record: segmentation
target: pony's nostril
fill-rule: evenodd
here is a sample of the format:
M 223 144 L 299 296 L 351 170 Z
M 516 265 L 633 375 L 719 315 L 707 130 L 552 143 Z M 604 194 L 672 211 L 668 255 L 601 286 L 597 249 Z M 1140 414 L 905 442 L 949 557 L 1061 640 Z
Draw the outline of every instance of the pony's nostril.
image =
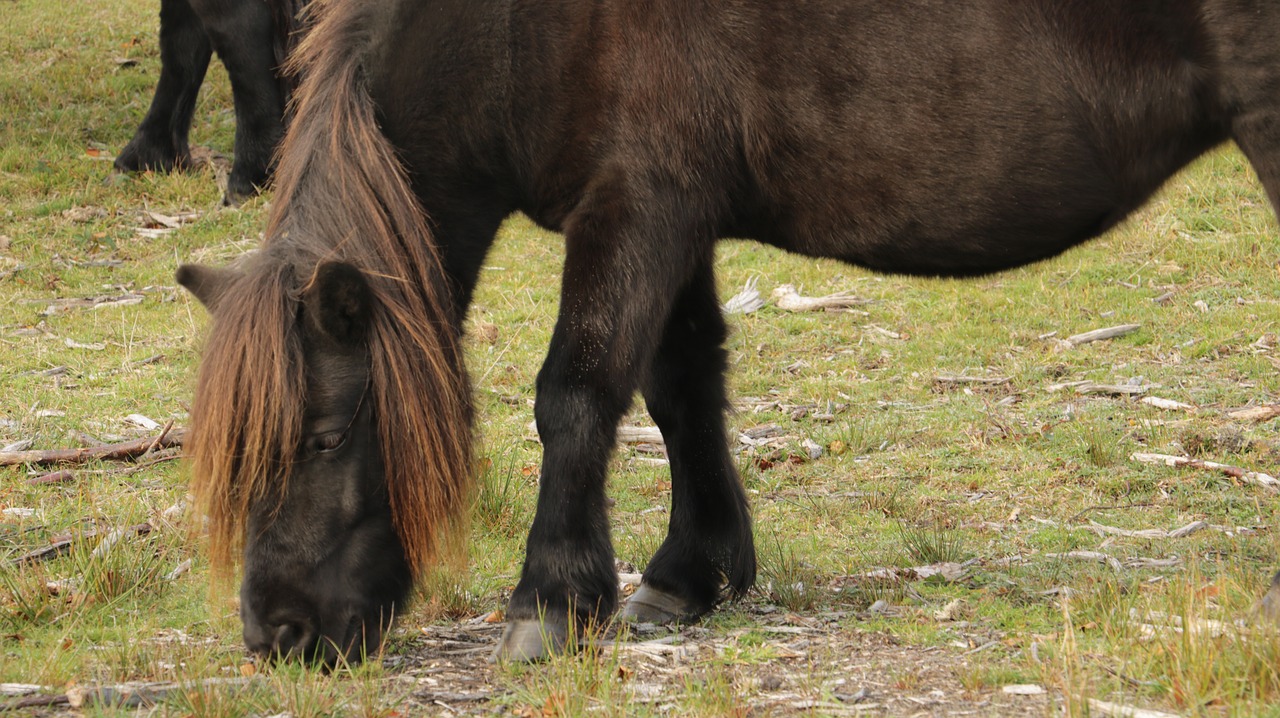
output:
M 287 621 L 278 625 L 274 629 L 270 653 L 276 656 L 288 658 L 306 654 L 314 644 L 315 632 L 310 622 L 297 620 L 295 621 Z

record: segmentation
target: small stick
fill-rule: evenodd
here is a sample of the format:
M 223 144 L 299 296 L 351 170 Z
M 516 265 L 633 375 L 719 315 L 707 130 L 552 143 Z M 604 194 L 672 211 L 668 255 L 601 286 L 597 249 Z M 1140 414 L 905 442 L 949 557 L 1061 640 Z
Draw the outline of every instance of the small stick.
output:
M 149 437 L 108 445 L 74 449 L 37 450 L 0 452 L 0 466 L 9 466 L 25 464 L 46 465 L 65 463 L 82 463 L 94 460 L 129 460 L 145 454 L 156 447 L 165 448 L 182 445 L 185 437 L 185 430 L 171 431 L 167 428 L 156 438 Z
M 75 474 L 69 470 L 61 470 L 42 475 L 28 480 L 25 483 L 32 486 L 68 483 L 74 482 L 76 478 Z
M 1010 377 L 976 377 L 960 375 L 944 374 L 935 375 L 935 382 L 942 384 L 967 384 L 990 385 L 1000 385 L 1010 382 Z
M 1144 508 L 1151 507 L 1152 503 L 1130 503 L 1121 505 L 1099 505 L 1087 507 L 1071 517 L 1067 519 L 1067 523 L 1073 523 L 1088 514 L 1094 511 L 1111 510 L 1120 510 L 1134 508 Z
M 1142 324 L 1125 324 L 1091 331 L 1071 336 L 1065 340 L 1073 346 L 1079 346 L 1086 343 L 1117 338 L 1134 332 L 1141 328 Z
M 65 694 L 52 696 L 44 695 L 36 695 L 26 696 L 0 704 L 0 713 L 27 708 L 43 708 L 69 705 L 69 699 Z
M 24 554 L 14 559 L 11 565 L 19 565 L 41 561 L 49 560 L 68 553 L 75 541 L 96 537 L 101 533 L 97 530 L 91 530 L 76 536 L 67 537 L 57 540 L 48 546 Z M 104 541 L 111 540 L 111 534 L 120 534 L 111 542 L 118 541 L 123 535 L 145 535 L 151 532 L 153 528 L 150 523 L 143 523 L 120 530 L 113 530 Z
M 164 426 L 159 434 L 147 449 L 143 452 L 142 457 L 147 457 L 160 446 L 160 445 L 167 437 L 174 424 L 174 420 L 170 419 Z
M 1130 459 L 1139 463 L 1156 464 L 1162 464 L 1172 467 L 1187 467 L 1220 472 L 1226 475 L 1275 491 L 1280 488 L 1280 481 L 1265 473 L 1249 471 L 1241 468 L 1210 461 L 1200 460 L 1170 455 L 1137 452 L 1131 455 Z

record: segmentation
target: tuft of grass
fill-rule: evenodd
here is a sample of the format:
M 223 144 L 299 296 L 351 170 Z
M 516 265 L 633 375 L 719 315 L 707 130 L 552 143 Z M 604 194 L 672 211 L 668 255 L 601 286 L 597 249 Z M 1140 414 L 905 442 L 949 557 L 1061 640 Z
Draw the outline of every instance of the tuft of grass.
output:
M 962 534 L 957 530 L 945 527 L 941 523 L 935 522 L 925 526 L 912 526 L 899 521 L 898 526 L 899 538 L 907 559 L 914 565 L 927 565 L 941 563 L 963 561 L 967 555 Z
M 1123 437 L 1108 426 L 1108 422 L 1096 420 L 1080 420 L 1075 423 L 1075 440 L 1079 449 L 1091 464 L 1099 468 L 1110 468 L 1122 463 L 1127 457 L 1129 452 L 1125 449 Z
M 477 480 L 477 489 L 472 514 L 488 530 L 501 533 L 512 538 L 524 536 L 532 517 L 528 512 L 529 501 L 526 497 L 526 484 L 519 470 L 518 457 L 511 451 L 505 455 L 487 458 Z
M 759 581 L 762 591 L 769 600 L 780 605 L 793 612 L 810 612 L 822 599 L 825 593 L 818 586 L 822 576 L 815 568 L 789 546 L 784 545 L 780 537 L 775 534 L 772 541 L 759 546 L 760 576 Z
M 37 563 L 23 566 L 4 566 L 0 573 L 0 623 L 6 633 L 17 634 L 28 626 L 41 623 L 52 616 L 59 608 L 59 601 L 54 592 L 49 589 L 50 575 L 44 567 Z

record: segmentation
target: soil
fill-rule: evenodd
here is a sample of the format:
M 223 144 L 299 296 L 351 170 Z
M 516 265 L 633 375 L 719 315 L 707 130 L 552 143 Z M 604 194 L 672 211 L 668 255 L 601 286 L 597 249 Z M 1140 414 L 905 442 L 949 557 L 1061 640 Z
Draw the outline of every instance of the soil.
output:
M 719 632 L 696 625 L 670 630 L 640 626 L 625 641 L 601 640 L 574 660 L 603 662 L 621 686 L 610 695 L 657 713 L 688 712 L 687 695 L 707 681 L 721 681 L 727 696 L 721 715 L 764 716 L 791 715 L 980 716 L 1046 715 L 1052 710 L 1050 694 L 1018 695 L 1005 692 L 1002 686 L 966 689 L 959 676 L 971 675 L 971 648 L 906 646 L 891 635 L 851 628 L 847 616 L 831 613 L 817 619 L 778 612 L 763 616 L 753 627 Z M 501 635 L 502 624 L 480 620 L 452 626 L 430 626 L 384 661 L 411 696 L 406 712 L 467 715 L 512 714 L 543 717 L 557 714 L 554 697 L 544 706 L 520 706 L 517 695 L 504 691 L 490 658 Z M 752 645 L 758 660 L 726 660 L 726 654 L 741 652 L 747 632 L 768 637 L 763 643 Z M 990 646 L 981 643 L 977 653 Z

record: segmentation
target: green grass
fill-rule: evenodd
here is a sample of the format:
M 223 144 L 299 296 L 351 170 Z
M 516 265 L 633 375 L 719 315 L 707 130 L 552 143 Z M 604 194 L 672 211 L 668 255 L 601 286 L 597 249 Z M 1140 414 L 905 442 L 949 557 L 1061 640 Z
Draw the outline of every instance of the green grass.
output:
M 1264 490 L 1212 473 L 1133 463 L 1132 451 L 1179 453 L 1275 474 L 1280 420 L 1238 425 L 1224 410 L 1280 397 L 1280 255 L 1277 226 L 1260 187 L 1238 150 L 1225 147 L 1172 180 L 1157 199 L 1117 231 L 1052 261 L 970 282 L 882 277 L 833 262 L 806 260 L 742 241 L 722 244 L 718 265 L 723 298 L 757 276 L 764 294 L 786 282 L 810 296 L 851 289 L 874 302 L 858 314 L 790 314 L 773 307 L 730 319 L 731 394 L 777 402 L 759 411 L 745 405 L 729 417 L 734 431 L 774 422 L 795 439 L 772 462 L 745 452 L 738 459 L 755 513 L 761 569 L 758 591 L 679 636 L 687 650 L 664 674 L 639 654 L 604 647 L 532 667 L 495 668 L 422 642 L 422 628 L 443 633 L 502 609 L 516 578 L 537 489 L 539 449 L 526 439 L 534 382 L 556 313 L 562 242 L 518 216 L 504 226 L 471 309 L 468 360 L 475 384 L 484 458 L 465 567 L 438 571 L 391 637 L 382 663 L 329 676 L 288 668 L 261 671 L 248 690 L 192 687 L 161 705 L 172 715 L 400 715 L 432 710 L 422 691 L 489 690 L 490 700 L 467 708 L 530 715 L 616 714 L 745 715 L 761 709 L 760 667 L 787 672 L 780 688 L 824 702 L 857 690 L 823 675 L 880 671 L 891 691 L 925 693 L 941 680 L 963 700 L 988 700 L 1007 683 L 1039 683 L 1054 692 L 1053 703 L 1081 715 L 1090 697 L 1188 713 L 1273 714 L 1280 699 L 1280 640 L 1235 626 L 1221 636 L 1169 632 L 1146 638 L 1129 611 L 1231 622 L 1244 616 L 1277 565 L 1277 499 Z M 132 413 L 183 425 L 207 316 L 171 279 L 178 261 L 221 262 L 257 245 L 269 197 L 223 211 L 211 172 L 112 180 L 109 162 L 144 113 L 158 70 L 154 0 L 120 0 L 76 5 L 20 0 L 5 6 L 7 29 L 0 40 L 0 356 L 0 446 L 24 440 L 48 449 L 145 435 L 124 419 Z M 183 522 L 166 512 L 186 495 L 183 465 L 164 461 L 128 473 L 119 464 L 78 466 L 73 483 L 29 486 L 35 467 L 0 469 L 0 508 L 33 510 L 0 517 L 0 559 L 7 561 L 66 534 L 87 536 L 64 558 L 0 569 L 0 681 L 64 686 L 238 677 L 246 669 L 233 595 L 210 595 L 208 566 Z M 641 569 L 667 530 L 670 477 L 624 449 L 612 463 L 612 519 L 619 558 Z M 193 140 L 229 155 L 234 126 L 226 78 L 216 63 L 197 110 Z M 1195 411 L 1163 411 L 1132 400 L 1047 390 L 1065 382 L 1121 383 L 1139 378 Z M 884 585 L 858 578 L 874 568 L 914 566 L 974 559 L 964 580 Z M 1098 536 L 1090 521 L 1126 529 L 1175 528 L 1199 519 L 1218 527 L 1173 540 Z M 200 219 L 156 240 L 137 234 L 144 212 L 201 211 Z M 1051 339 L 1121 323 L 1142 323 L 1139 333 L 1065 350 Z M 1122 567 L 1044 555 L 1097 550 L 1121 560 L 1179 558 L 1176 567 Z M 141 304 L 48 312 L 55 299 L 125 295 L 140 293 Z M 820 620 L 807 649 L 763 626 Z M 93 555 L 102 534 L 145 522 L 154 530 Z M 937 374 L 1010 377 L 998 386 L 938 384 Z M 826 449 L 817 461 L 789 461 L 805 437 Z M 964 620 L 938 621 L 934 613 L 959 598 Z M 764 704 L 769 712 L 795 712 L 794 701 Z M 929 670 L 899 659 L 933 655 Z M 820 406 L 793 420 L 791 406 Z M 896 610 L 866 612 L 879 599 Z M 841 641 L 870 645 L 850 653 Z M 192 570 L 165 578 L 187 560 Z

